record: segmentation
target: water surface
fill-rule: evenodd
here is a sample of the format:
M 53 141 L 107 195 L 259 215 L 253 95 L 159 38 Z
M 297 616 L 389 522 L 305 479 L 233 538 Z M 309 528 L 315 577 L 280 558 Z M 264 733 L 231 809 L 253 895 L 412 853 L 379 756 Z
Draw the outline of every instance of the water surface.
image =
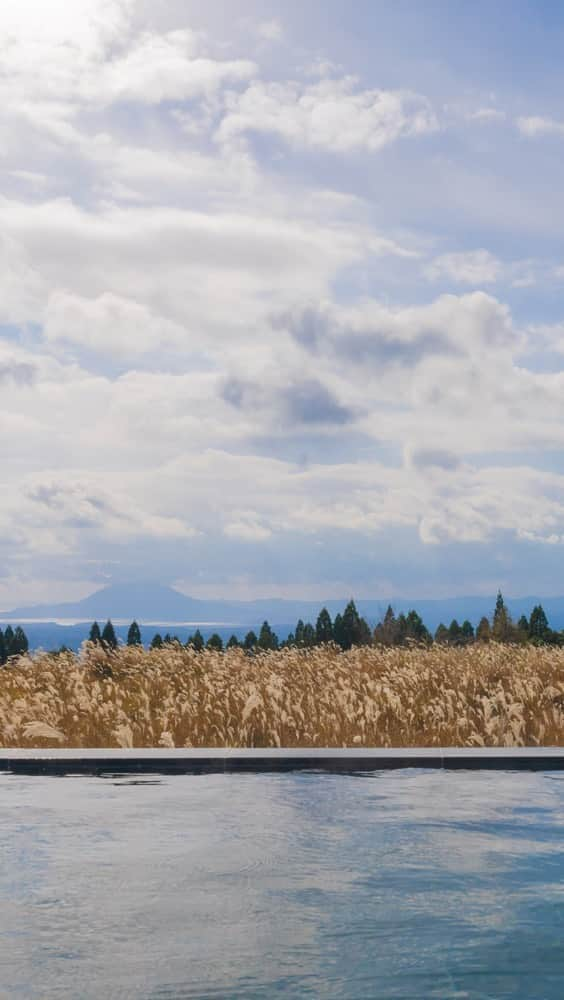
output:
M 168 776 L 160 778 L 55 778 L 0 775 L 0 997 L 109 999 L 116 1000 L 307 997 L 326 998 L 528 998 L 561 1000 L 564 993 L 564 776 L 552 773 L 403 771 L 361 776 L 317 774 Z

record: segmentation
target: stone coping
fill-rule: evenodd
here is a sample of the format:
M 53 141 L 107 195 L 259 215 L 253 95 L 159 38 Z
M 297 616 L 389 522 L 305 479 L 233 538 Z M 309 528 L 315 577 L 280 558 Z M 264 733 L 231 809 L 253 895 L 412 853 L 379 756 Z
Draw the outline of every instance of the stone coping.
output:
M 124 749 L 32 749 L 16 748 L 0 749 L 0 772 L 43 775 L 91 775 L 141 773 L 180 774 L 229 773 L 266 773 L 296 771 L 314 771 L 354 773 L 404 768 L 515 770 L 564 770 L 564 747 L 520 748 L 357 748 L 335 749 L 328 748 L 224 749 L 211 748 L 183 749 L 144 748 Z

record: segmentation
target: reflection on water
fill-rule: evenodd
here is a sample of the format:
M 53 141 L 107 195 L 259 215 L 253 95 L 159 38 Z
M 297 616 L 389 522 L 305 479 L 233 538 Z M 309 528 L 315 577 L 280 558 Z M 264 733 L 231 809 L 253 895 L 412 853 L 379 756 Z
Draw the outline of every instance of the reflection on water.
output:
M 564 975 L 564 780 L 555 774 L 395 771 L 364 778 L 323 774 L 168 776 L 158 781 L 140 778 L 56 778 L 0 776 L 0 996 L 34 998 L 98 998 L 155 1000 L 299 997 L 334 998 L 562 998 Z

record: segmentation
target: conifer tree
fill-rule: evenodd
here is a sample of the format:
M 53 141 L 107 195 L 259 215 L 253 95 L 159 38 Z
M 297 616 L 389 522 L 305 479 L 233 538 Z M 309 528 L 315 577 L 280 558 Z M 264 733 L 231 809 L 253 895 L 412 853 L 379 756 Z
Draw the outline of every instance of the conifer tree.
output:
M 199 629 L 196 629 L 194 635 L 190 638 L 189 643 L 192 648 L 197 652 L 202 652 L 204 648 L 204 640 L 202 635 Z
M 113 624 L 109 618 L 102 631 L 101 639 L 103 644 L 109 649 L 117 649 L 118 643 Z
M 252 652 L 256 649 L 258 642 L 257 636 L 253 630 L 250 630 L 245 637 L 243 642 L 243 646 L 246 652 Z
M 476 638 L 478 641 L 486 643 L 490 641 L 491 637 L 491 631 L 490 624 L 488 618 L 484 616 L 481 619 L 478 625 L 476 632 Z
M 459 645 L 461 640 L 461 628 L 457 620 L 453 619 L 450 625 L 448 630 L 449 634 L 449 641 L 450 645 Z
M 330 615 L 327 609 L 323 608 L 320 612 L 316 624 L 316 642 L 319 644 L 325 644 L 331 642 L 333 639 L 333 627 Z
M 474 640 L 474 628 L 470 621 L 467 619 L 462 623 L 461 630 L 461 636 L 462 640 L 466 645 Z
M 27 637 L 23 629 L 18 625 L 14 631 L 14 635 L 12 643 L 12 655 L 22 655 L 28 652 L 29 646 Z
M 269 650 L 276 650 L 278 647 L 278 641 L 277 637 L 269 625 L 268 621 L 264 621 L 259 632 L 258 643 L 259 648 L 266 651 Z
M 442 623 L 440 623 L 437 628 L 435 632 L 434 639 L 435 642 L 443 644 L 447 644 L 449 640 L 449 629 Z
M 238 639 L 233 633 L 227 642 L 226 647 L 228 649 L 235 648 L 239 648 L 240 644 Z
M 374 631 L 374 641 L 378 644 L 386 646 L 392 646 L 396 644 L 397 634 L 397 622 L 391 605 L 388 605 L 383 621 L 378 624 Z
M 541 605 L 537 605 L 532 609 L 529 626 L 529 639 L 536 644 L 544 644 L 550 641 L 551 635 L 551 631 L 549 627 L 547 617 Z
M 97 621 L 94 621 L 91 627 L 89 635 L 89 641 L 95 644 L 99 644 L 101 641 L 101 632 Z
M 303 620 L 299 619 L 296 626 L 295 633 L 295 645 L 299 647 L 303 647 L 304 643 L 304 624 Z
M 358 645 L 361 631 L 360 622 L 360 618 L 354 600 L 350 600 L 344 611 L 342 621 L 343 649 L 348 650 L 354 645 Z
M 4 636 L 2 629 L 0 629 L 0 666 L 6 663 L 7 658 L 6 647 Z
M 14 640 L 14 632 L 11 625 L 7 625 L 4 633 L 5 653 L 6 657 L 8 658 L 14 654 L 13 646 Z
M 304 626 L 303 635 L 303 648 L 313 648 L 316 644 L 316 634 L 315 630 L 313 626 L 310 622 L 306 622 Z
M 426 643 L 431 641 L 431 637 L 419 614 L 412 608 L 408 613 L 405 619 L 405 639 L 419 643 Z
M 127 640 L 127 646 L 138 646 L 142 645 L 141 632 L 138 623 L 134 620 L 131 624 L 128 631 Z
M 217 633 L 213 633 L 208 639 L 206 643 L 206 648 L 213 651 L 219 652 L 223 652 L 224 647 L 222 637 Z
M 160 633 L 156 633 L 153 637 L 150 644 L 150 649 L 161 648 L 163 645 L 163 641 L 162 637 Z
M 339 612 L 335 618 L 333 625 L 333 637 L 336 644 L 342 649 L 344 649 L 345 638 L 344 633 L 343 617 Z
M 513 637 L 513 628 L 511 618 L 502 596 L 501 591 L 498 591 L 494 613 L 491 633 L 494 640 L 500 642 L 509 642 Z

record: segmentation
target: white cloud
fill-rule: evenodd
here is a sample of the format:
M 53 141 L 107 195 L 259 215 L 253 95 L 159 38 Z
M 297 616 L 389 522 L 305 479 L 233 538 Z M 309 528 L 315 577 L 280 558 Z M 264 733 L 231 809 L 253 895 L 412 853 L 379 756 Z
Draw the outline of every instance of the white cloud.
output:
M 226 142 L 243 133 L 264 132 L 278 135 L 292 145 L 324 149 L 337 153 L 363 149 L 377 151 L 401 138 L 422 135 L 438 130 L 438 122 L 428 101 L 420 95 L 407 91 L 359 90 L 355 76 L 339 79 L 323 79 L 319 83 L 307 86 L 297 83 L 266 83 L 258 80 L 241 93 L 232 92 L 228 97 L 226 114 L 218 130 L 218 140 Z
M 179 325 L 153 314 L 147 307 L 110 293 L 104 293 L 93 299 L 89 299 L 60 290 L 50 296 L 45 314 L 43 331 L 47 341 L 81 345 L 91 351 L 121 358 L 128 358 L 133 364 L 137 356 L 164 348 L 181 349 L 187 342 L 186 331 Z
M 554 119 L 540 116 L 530 116 L 528 117 L 519 117 L 517 120 L 517 127 L 521 134 L 531 138 L 547 134 L 564 135 L 564 123 Z
M 473 251 L 450 253 L 438 256 L 426 267 L 426 276 L 435 281 L 446 278 L 457 283 L 475 285 L 491 284 L 498 281 L 502 273 L 502 263 L 486 249 L 480 249 Z
M 483 107 L 477 109 L 469 114 L 470 120 L 485 122 L 496 122 L 505 120 L 507 116 L 505 112 L 494 107 Z

